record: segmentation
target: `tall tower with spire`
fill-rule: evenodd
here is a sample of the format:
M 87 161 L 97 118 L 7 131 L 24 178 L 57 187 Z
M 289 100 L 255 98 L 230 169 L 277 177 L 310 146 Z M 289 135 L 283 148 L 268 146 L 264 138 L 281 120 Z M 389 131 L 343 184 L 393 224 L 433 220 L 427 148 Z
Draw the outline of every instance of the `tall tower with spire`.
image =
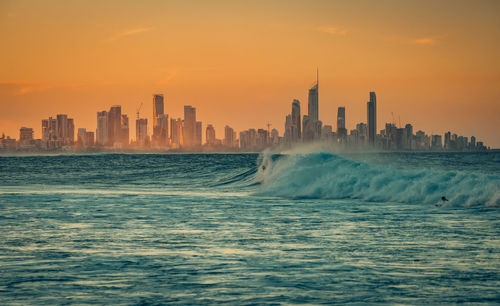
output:
M 314 86 L 309 89 L 308 102 L 308 115 L 311 120 L 318 121 L 319 116 L 318 101 L 318 97 L 319 77 L 319 73 L 317 68 L 317 78 L 316 83 Z
M 318 94 L 319 80 L 319 74 L 317 68 L 317 76 L 316 83 L 309 89 L 308 102 L 308 114 L 303 116 L 302 127 L 303 128 L 302 135 L 302 139 L 305 141 L 312 141 L 320 138 L 321 132 L 321 127 L 322 123 L 319 120 Z

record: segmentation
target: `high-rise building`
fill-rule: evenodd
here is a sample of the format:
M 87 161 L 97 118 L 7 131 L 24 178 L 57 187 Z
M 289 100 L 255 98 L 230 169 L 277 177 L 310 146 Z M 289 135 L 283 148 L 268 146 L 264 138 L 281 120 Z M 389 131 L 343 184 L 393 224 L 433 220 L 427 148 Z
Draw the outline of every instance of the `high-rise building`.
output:
M 170 141 L 173 148 L 178 148 L 182 146 L 183 144 L 182 134 L 183 126 L 183 122 L 181 118 L 175 119 L 173 117 L 170 121 Z
M 239 146 L 240 150 L 244 150 L 250 148 L 249 139 L 249 135 L 248 131 L 240 131 L 239 136 Z
M 56 116 L 57 120 L 57 124 L 56 122 L 57 130 L 57 140 L 61 141 L 61 143 L 65 145 L 69 145 L 73 144 L 74 140 L 74 122 L 72 118 L 68 118 L 66 114 L 59 114 Z
M 440 135 L 431 135 L 431 149 L 434 151 L 438 151 L 442 150 L 442 136 Z
M 318 80 L 317 80 L 315 85 L 309 89 L 308 102 L 308 115 L 311 120 L 315 121 L 319 120 L 319 107 L 318 102 L 319 98 L 319 94 L 318 90 L 319 84 Z
M 21 127 L 20 130 L 20 135 L 19 142 L 22 144 L 26 144 L 32 141 L 33 139 L 33 128 Z
M 257 132 L 257 146 L 261 148 L 265 147 L 268 145 L 269 141 L 269 134 L 268 130 L 262 129 L 258 129 Z
M 367 124 L 363 123 L 358 123 L 356 126 L 358 140 L 357 141 L 358 144 L 365 144 L 367 140 Z
M 195 147 L 201 147 L 202 141 L 202 122 L 200 121 L 196 121 L 195 128 L 194 139 L 194 143 L 193 143 Z
M 136 120 L 136 139 L 137 145 L 142 146 L 148 145 L 149 141 L 147 131 L 147 119 L 143 118 Z
M 476 148 L 476 138 L 475 136 L 471 136 L 469 147 L 470 150 L 475 150 Z
M 97 112 L 97 114 L 96 144 L 100 146 L 121 147 L 129 145 L 129 120 L 128 116 L 122 113 L 120 105 L 113 105 L 108 112 L 106 111 Z
M 108 113 L 108 145 L 110 146 L 114 146 L 114 144 L 120 142 L 121 130 L 121 120 L 122 122 L 121 106 L 119 105 L 113 105 Z
M 69 136 L 68 118 L 66 114 L 58 114 L 56 117 L 57 122 L 56 127 L 57 125 L 57 138 L 64 143 L 66 138 Z
M 303 118 L 302 123 L 303 131 L 302 136 L 304 141 L 312 141 L 315 137 L 315 124 L 313 120 L 307 115 L 304 115 Z
M 74 119 L 72 118 L 68 118 L 67 123 L 67 129 L 68 133 L 66 137 L 65 138 L 64 143 L 70 145 L 74 144 L 75 135 L 74 131 L 75 131 L 74 123 Z
M 168 146 L 169 144 L 169 118 L 167 114 L 161 114 L 157 116 L 157 118 L 156 125 L 154 129 L 154 136 L 153 134 L 155 145 L 164 146 Z
M 345 123 L 346 122 L 346 118 L 345 107 L 338 107 L 337 122 L 337 139 L 342 142 L 346 139 L 347 135 L 347 131 Z
M 294 99 L 292 103 L 292 109 L 291 118 L 293 127 L 292 136 L 291 134 L 292 141 L 296 142 L 300 140 L 302 136 L 301 117 L 300 105 L 300 101 L 296 99 Z
M 87 134 L 86 128 L 79 128 L 77 134 L 77 145 L 80 147 L 85 147 L 86 145 L 86 132 Z
M 42 120 L 42 140 L 47 147 L 60 147 L 64 145 L 72 145 L 74 142 L 74 121 L 72 118 L 68 118 L 66 114 L 58 114 L 55 119 L 51 117 Z
M 334 134 L 333 133 L 333 127 L 330 125 L 326 125 L 322 127 L 321 135 L 321 139 L 326 140 L 330 140 L 332 139 Z
M 279 133 L 277 129 L 273 128 L 271 132 L 271 144 L 273 145 L 277 145 L 279 144 L 280 136 L 279 138 Z M 300 119 L 299 117 L 299 121 L 300 123 Z
M 157 119 L 159 116 L 164 114 L 164 98 L 163 94 L 157 94 L 153 95 L 153 127 L 156 127 L 157 125 Z
M 302 139 L 305 141 L 312 141 L 320 138 L 321 132 L 321 128 L 322 124 L 319 120 L 319 82 L 317 77 L 316 83 L 313 87 L 309 89 L 308 100 L 308 115 L 303 115 L 302 128 Z
M 108 144 L 109 142 L 109 138 L 108 134 L 109 130 L 108 125 L 108 113 L 107 111 L 103 111 L 101 112 L 97 112 L 97 122 L 96 137 L 96 141 L 97 145 L 104 146 Z
M 445 132 L 444 139 L 444 149 L 447 150 L 451 150 L 451 133 L 449 130 L 446 134 Z
M 127 115 L 123 114 L 124 115 L 121 115 L 120 134 L 119 143 L 123 146 L 127 146 L 129 143 L 129 119 Z
M 57 119 L 55 119 L 51 117 L 47 118 L 49 119 L 43 119 L 42 122 L 42 141 L 47 143 L 53 141 L 57 140 Z
M 413 144 L 413 126 L 410 124 L 406 124 L 405 126 L 405 130 L 403 142 L 404 149 L 412 149 L 414 145 Z M 441 140 L 440 141 L 441 143 Z
M 152 136 L 153 144 L 157 146 L 163 146 L 166 144 L 165 133 L 165 126 L 160 127 L 159 120 L 160 116 L 164 116 L 164 96 L 161 94 L 154 94 L 153 97 L 153 134 Z M 168 120 L 166 126 L 168 132 Z
M 375 144 L 377 124 L 376 123 L 377 119 L 376 112 L 376 96 L 375 92 L 370 92 L 370 100 L 367 104 L 367 121 L 368 135 L 368 139 L 370 144 L 373 145 Z
M 88 131 L 87 130 L 86 135 L 85 142 L 88 147 L 94 146 L 94 132 Z
M 195 140 L 196 118 L 196 108 L 195 108 L 188 105 L 184 107 L 184 115 L 183 138 L 183 146 L 189 148 L 194 146 Z
M 214 127 L 210 124 L 208 124 L 206 128 L 206 144 L 209 146 L 214 146 L 216 143 L 216 135 Z
M 345 111 L 345 107 L 338 107 L 337 122 L 337 131 L 338 133 L 340 129 L 346 129 L 345 122 L 346 122 Z
M 231 148 L 234 147 L 235 141 L 235 135 L 234 130 L 230 127 L 226 125 L 225 128 L 225 137 L 223 141 L 224 146 Z
M 293 132 L 294 130 L 292 116 L 291 114 L 290 114 L 286 116 L 285 121 L 285 130 L 284 134 L 285 142 L 288 143 L 292 143 L 293 141 Z

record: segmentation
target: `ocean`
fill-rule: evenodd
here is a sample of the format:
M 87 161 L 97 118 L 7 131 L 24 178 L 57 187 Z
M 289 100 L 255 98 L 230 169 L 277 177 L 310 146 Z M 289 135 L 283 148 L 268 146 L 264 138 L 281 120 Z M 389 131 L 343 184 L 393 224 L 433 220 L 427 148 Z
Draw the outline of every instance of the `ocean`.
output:
M 338 154 L 323 152 L 282 154 L 110 154 L 30 156 L 0 156 L 0 301 L 2 305 L 25 304 L 222 304 L 433 304 L 444 303 L 499 304 L 500 297 L 500 153 L 376 153 Z

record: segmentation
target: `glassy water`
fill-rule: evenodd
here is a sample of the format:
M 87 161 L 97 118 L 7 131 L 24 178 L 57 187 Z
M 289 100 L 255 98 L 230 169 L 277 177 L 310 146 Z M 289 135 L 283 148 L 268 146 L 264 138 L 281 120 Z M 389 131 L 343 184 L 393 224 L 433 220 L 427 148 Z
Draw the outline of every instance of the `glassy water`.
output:
M 452 303 L 495 304 L 500 302 L 500 153 L 401 153 L 337 155 L 324 152 L 283 156 L 244 154 L 123 154 L 0 157 L 0 300 L 1 304 L 122 303 L 248 304 L 295 303 L 398 303 L 419 304 Z M 442 203 L 442 195 L 450 201 Z

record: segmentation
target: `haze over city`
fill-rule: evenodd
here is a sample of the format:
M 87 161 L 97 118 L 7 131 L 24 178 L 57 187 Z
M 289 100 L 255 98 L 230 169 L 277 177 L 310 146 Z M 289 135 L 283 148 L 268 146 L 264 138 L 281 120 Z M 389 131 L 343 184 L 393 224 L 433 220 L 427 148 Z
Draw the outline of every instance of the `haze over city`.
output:
M 165 112 L 173 118 L 182 117 L 185 104 L 197 107 L 197 120 L 214 125 L 218 135 L 223 135 L 225 124 L 239 131 L 251 128 L 264 128 L 269 122 L 282 136 L 291 101 L 298 98 L 302 103 L 302 113 L 306 111 L 307 91 L 314 83 L 318 66 L 321 80 L 319 119 L 325 124 L 335 124 L 339 105 L 347 109 L 347 129 L 354 129 L 357 122 L 366 122 L 367 92 L 377 92 L 379 130 L 386 123 L 400 120 L 432 134 L 443 134 L 449 130 L 461 135 L 478 137 L 491 147 L 500 147 L 497 118 L 500 111 L 500 66 L 497 55 L 500 50 L 500 22 L 497 17 L 500 5 L 495 1 L 442 1 L 438 2 L 362 1 L 339 2 L 333 1 L 258 1 L 253 3 L 229 1 L 202 2 L 149 1 L 145 4 L 131 1 L 77 2 L 50 1 L 46 2 L 2 1 L 0 5 L 0 65 L 0 132 L 17 137 L 21 126 L 34 127 L 36 138 L 41 138 L 40 119 L 63 113 L 75 119 L 75 128 L 96 129 L 96 112 L 121 104 L 123 113 L 134 119 L 137 107 L 143 102 L 141 117 L 152 118 L 151 95 L 162 92 L 165 97 Z M 130 135 L 135 135 L 135 124 L 131 124 Z
M 497 305 L 500 298 L 500 0 L 97 0 L 0 0 L 0 279 L 0 305 L 167 305 L 259 305 L 294 304 L 317 305 L 435 305 L 448 304 Z

